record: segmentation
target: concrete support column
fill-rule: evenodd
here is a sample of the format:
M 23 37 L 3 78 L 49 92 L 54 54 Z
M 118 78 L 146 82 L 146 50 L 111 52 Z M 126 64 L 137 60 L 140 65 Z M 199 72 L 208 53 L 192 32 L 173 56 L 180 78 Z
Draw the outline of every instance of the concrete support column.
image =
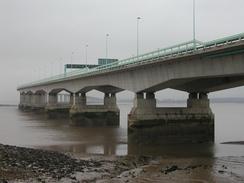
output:
M 86 106 L 86 93 L 82 93 L 84 92 L 80 93 L 80 96 L 78 93 L 76 96 L 76 100 L 75 104 L 80 107 L 83 108 Z
M 114 93 L 108 94 L 110 93 L 105 93 L 104 98 L 104 106 L 107 108 L 116 108 L 117 106 L 116 98 L 116 94 Z
M 38 105 L 38 103 L 39 97 L 38 99 L 39 95 L 37 94 L 32 94 L 31 97 L 31 107 L 34 107 Z
M 199 99 L 202 100 L 208 100 L 208 94 L 206 93 L 201 92 L 200 94 L 199 92 Z
M 146 93 L 146 98 L 144 98 L 144 94 L 142 93 L 136 93 L 135 96 L 134 101 L 134 105 L 132 109 L 131 113 L 136 114 L 141 114 L 150 113 L 154 113 L 156 109 L 156 101 L 154 93 L 150 92 L 151 93 Z
M 23 103 L 23 95 L 24 94 L 20 93 L 20 103 L 18 104 L 22 105 Z
M 20 93 L 20 101 L 19 105 L 22 105 L 20 106 L 24 105 L 24 102 L 25 98 L 23 97 L 25 97 L 23 93 Z
M 28 104 L 28 94 L 24 94 L 24 105 L 27 106 Z
M 48 100 L 49 98 L 48 103 L 49 105 L 53 106 L 57 105 L 58 101 L 57 94 L 51 93 L 49 93 L 49 95 Z
M 49 104 L 49 94 L 47 92 L 45 95 L 45 101 L 47 107 Z
M 187 101 L 187 107 L 190 108 L 197 108 L 208 109 L 210 108 L 209 101 L 207 93 L 200 92 L 202 93 L 190 93 Z
M 71 106 L 74 104 L 74 98 L 75 94 L 71 93 L 70 96 L 69 102 Z
M 25 105 L 25 94 L 23 92 L 22 97 L 22 105 L 21 103 L 22 106 Z
M 19 109 L 23 109 L 24 107 L 24 93 L 20 93 L 20 100 L 19 105 Z
M 31 98 L 32 94 L 27 94 L 27 99 L 26 104 L 29 108 L 31 105 Z
M 146 107 L 152 109 L 150 110 L 155 110 L 156 108 L 156 101 L 155 94 L 153 93 L 146 93 L 146 98 L 145 103 Z
M 43 93 L 39 93 L 41 94 L 37 94 L 36 97 L 36 107 L 40 108 L 44 108 L 46 104 L 46 95 Z
M 24 105 L 27 106 L 28 104 L 28 94 L 24 94 Z
M 31 97 L 31 108 L 35 110 L 41 109 L 45 108 L 46 103 L 45 94 L 39 93 L 35 94 L 32 94 Z
M 41 94 L 40 98 L 41 102 L 41 104 L 44 108 L 46 106 L 47 102 L 47 95 L 48 94 L 45 93 Z
M 23 94 L 25 93 L 21 94 L 20 95 L 20 102 L 19 107 L 20 109 L 29 110 L 33 110 L 38 108 L 45 107 L 41 105 L 41 94 L 35 94 L 28 92 L 30 93 Z
M 198 99 L 198 93 L 194 92 L 195 93 L 189 93 L 189 97 L 187 98 L 192 99 Z
M 142 106 L 140 104 L 142 100 L 143 102 L 144 96 L 143 98 L 143 93 L 136 93 L 134 99 L 133 103 L 133 107 L 136 108 L 140 106 Z

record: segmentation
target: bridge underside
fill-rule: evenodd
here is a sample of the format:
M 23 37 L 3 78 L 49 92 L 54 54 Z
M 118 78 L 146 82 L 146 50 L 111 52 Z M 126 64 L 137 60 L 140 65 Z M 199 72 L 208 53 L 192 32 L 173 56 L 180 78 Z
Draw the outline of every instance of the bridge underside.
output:
M 189 92 L 189 93 L 196 92 L 204 92 L 208 93 L 222 90 L 227 89 L 238 87 L 244 85 L 244 76 L 230 76 L 228 77 L 217 77 L 205 78 L 201 78 L 193 80 L 189 80 L 185 82 L 184 81 L 184 79 L 182 83 L 183 83 L 173 87 L 171 88 L 174 89 Z
M 218 76 L 214 77 L 192 78 L 186 78 L 171 80 L 168 81 L 154 86 L 146 89 L 140 92 L 154 92 L 169 88 L 173 89 L 190 93 L 199 92 L 209 93 L 227 89 L 243 86 L 244 84 L 244 76 L 242 75 L 237 75 L 232 76 L 222 76 L 224 77 Z

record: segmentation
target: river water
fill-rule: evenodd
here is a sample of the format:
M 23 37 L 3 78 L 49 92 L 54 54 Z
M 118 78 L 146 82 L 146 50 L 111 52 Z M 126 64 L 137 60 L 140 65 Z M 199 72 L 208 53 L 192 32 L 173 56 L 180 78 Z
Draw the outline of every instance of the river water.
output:
M 86 127 L 70 126 L 68 120 L 52 120 L 48 119 L 43 115 L 19 111 L 17 107 L 0 107 L 0 143 L 20 146 L 55 150 L 74 154 L 91 155 L 97 154 L 102 155 L 115 155 L 140 154 L 151 155 L 174 156 L 213 156 L 217 157 L 224 156 L 244 156 L 244 145 L 239 145 L 221 144 L 221 142 L 232 141 L 244 141 L 244 135 L 243 131 L 244 123 L 244 104 L 240 103 L 213 103 L 211 107 L 215 115 L 215 144 L 213 145 L 208 144 L 188 145 L 175 145 L 155 146 L 151 145 L 143 146 L 127 145 L 127 116 L 132 106 L 131 104 L 119 104 L 120 112 L 120 127 L 93 127 L 95 128 Z M 183 104 L 163 104 L 166 106 L 179 106 Z

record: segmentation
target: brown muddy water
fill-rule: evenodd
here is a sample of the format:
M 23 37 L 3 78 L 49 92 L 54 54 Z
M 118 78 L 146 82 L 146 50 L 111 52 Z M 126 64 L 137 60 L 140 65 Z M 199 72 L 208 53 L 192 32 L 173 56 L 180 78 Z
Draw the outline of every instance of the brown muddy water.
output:
M 0 107 L 0 143 L 5 144 L 36 148 L 55 150 L 76 155 L 154 155 L 166 157 L 196 157 L 200 156 L 211 157 L 236 156 L 244 156 L 244 145 L 222 144 L 222 142 L 233 141 L 244 141 L 244 135 L 243 131 L 244 123 L 244 104 L 226 103 L 216 103 L 211 106 L 213 111 L 215 114 L 215 144 L 213 145 L 206 144 L 190 145 L 175 145 L 155 146 L 151 145 L 143 146 L 127 145 L 127 116 L 132 106 L 131 104 L 120 104 L 120 127 L 93 127 L 93 128 L 73 126 L 69 126 L 69 120 L 53 120 L 47 119 L 42 115 L 29 112 L 22 112 L 17 109 L 17 107 Z M 183 104 L 163 104 L 166 106 L 179 106 Z

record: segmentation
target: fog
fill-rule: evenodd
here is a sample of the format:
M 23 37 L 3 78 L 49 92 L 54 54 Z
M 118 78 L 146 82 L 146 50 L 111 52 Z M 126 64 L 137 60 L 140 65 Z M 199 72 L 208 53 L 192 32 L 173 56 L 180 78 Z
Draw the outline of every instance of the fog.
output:
M 108 57 L 122 59 L 136 54 L 136 24 L 138 15 L 142 18 L 139 25 L 139 52 L 143 53 L 168 46 L 187 41 L 192 39 L 192 0 L 114 0 L 0 0 L 0 61 L 1 65 L 0 70 L 0 103 L 18 103 L 18 93 L 15 88 L 19 85 L 63 72 L 63 64 L 71 62 L 71 53 L 73 53 L 72 63 L 85 63 L 85 45 L 88 44 L 88 64 L 95 64 L 98 58 L 105 57 L 106 34 L 109 34 L 108 43 Z M 196 35 L 198 40 L 205 41 L 244 32 L 244 24 L 242 23 L 244 19 L 244 0 L 196 0 Z M 225 97 L 244 97 L 244 90 L 243 87 L 214 93 L 210 96 Z M 160 97 L 167 98 L 182 98 L 186 93 L 169 90 L 160 92 Z

